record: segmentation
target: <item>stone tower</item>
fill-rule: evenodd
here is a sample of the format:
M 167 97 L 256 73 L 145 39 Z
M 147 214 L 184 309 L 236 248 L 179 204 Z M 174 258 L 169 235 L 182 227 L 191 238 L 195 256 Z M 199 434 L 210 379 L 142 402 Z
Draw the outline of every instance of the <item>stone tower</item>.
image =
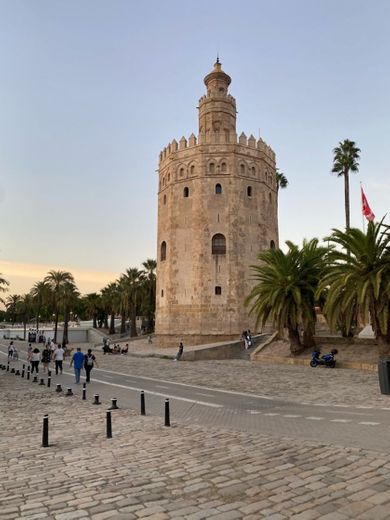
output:
M 181 340 L 187 345 L 237 339 L 244 329 L 254 330 L 254 317 L 249 317 L 244 301 L 254 284 L 251 266 L 256 263 L 259 252 L 278 245 L 277 200 L 278 195 L 275 174 L 275 153 L 262 139 L 248 138 L 243 132 L 237 139 L 236 126 L 236 100 L 227 92 L 232 79 L 222 70 L 218 58 L 213 70 L 203 79 L 208 92 L 199 100 L 199 132 L 197 137 L 193 134 L 187 139 L 174 140 L 160 153 L 158 203 L 156 333 L 161 345 L 175 345 Z

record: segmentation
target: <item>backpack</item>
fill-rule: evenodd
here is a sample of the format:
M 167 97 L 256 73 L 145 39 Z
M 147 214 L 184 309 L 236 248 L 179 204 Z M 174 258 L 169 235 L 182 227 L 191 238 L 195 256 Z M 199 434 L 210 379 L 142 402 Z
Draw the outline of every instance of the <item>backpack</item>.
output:
M 93 366 L 93 356 L 87 356 L 85 361 L 85 365 L 88 366 Z

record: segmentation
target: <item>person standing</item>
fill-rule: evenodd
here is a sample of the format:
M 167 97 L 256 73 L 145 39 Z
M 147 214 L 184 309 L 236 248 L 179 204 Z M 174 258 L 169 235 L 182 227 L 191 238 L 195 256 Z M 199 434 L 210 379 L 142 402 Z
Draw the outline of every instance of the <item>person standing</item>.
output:
M 27 360 L 30 364 L 31 363 L 31 359 L 33 350 L 32 347 L 31 343 L 30 342 L 28 347 L 27 354 Z
M 85 354 L 84 359 L 84 366 L 86 374 L 86 382 L 89 383 L 90 381 L 90 374 L 94 365 L 98 366 L 96 360 L 95 356 L 92 354 L 92 350 L 88 348 L 87 354 Z
M 73 354 L 70 364 L 70 368 L 74 364 L 75 381 L 76 385 L 80 383 L 80 379 L 81 369 L 83 368 L 84 362 L 84 355 L 81 351 L 81 347 L 77 347 L 77 351 Z
M 53 353 L 53 358 L 51 358 L 55 361 L 55 365 L 56 375 L 58 375 L 58 371 L 60 370 L 61 375 L 63 371 L 63 363 L 65 352 L 61 345 L 57 345 Z
M 38 348 L 34 348 L 31 358 L 31 374 L 33 374 L 35 370 L 38 375 L 39 372 L 39 363 L 41 359 L 41 355 L 40 352 Z
M 181 360 L 183 355 L 184 347 L 182 342 L 180 342 L 178 351 L 174 359 L 175 361 L 179 361 Z
M 42 358 L 41 358 L 43 365 L 43 372 L 46 372 L 48 369 L 52 354 L 50 350 L 48 343 L 43 350 L 42 353 Z
M 13 341 L 11 341 L 8 348 L 8 361 L 12 361 L 14 356 L 14 345 Z

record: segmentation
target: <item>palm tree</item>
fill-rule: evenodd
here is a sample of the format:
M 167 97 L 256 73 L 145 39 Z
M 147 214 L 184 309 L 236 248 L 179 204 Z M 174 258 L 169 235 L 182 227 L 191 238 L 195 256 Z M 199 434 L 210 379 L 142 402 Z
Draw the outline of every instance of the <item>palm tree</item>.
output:
M 389 228 L 383 225 L 383 220 L 377 223 L 369 222 L 366 233 L 356 228 L 349 228 L 345 232 L 334 228 L 332 235 L 325 239 L 340 247 L 329 252 L 330 266 L 319 285 L 319 292 L 327 289 L 327 298 L 324 309 L 329 324 L 334 330 L 340 317 L 344 317 L 346 330 L 349 332 L 357 315 L 365 323 L 371 322 L 373 330 L 379 346 L 379 357 L 382 359 L 390 356 L 390 237 Z
M 5 279 L 3 278 L 1 272 L 0 274 L 0 292 L 5 292 L 9 289 L 6 288 L 9 286 L 9 282 Z M 3 302 L 4 302 L 2 298 L 0 298 L 0 301 Z
M 118 287 L 117 282 L 111 282 L 101 291 L 104 304 L 107 311 L 110 316 L 109 334 L 115 334 L 115 317 L 119 304 Z
M 47 275 L 44 280 L 44 281 L 50 289 L 52 294 L 52 299 L 54 306 L 55 318 L 54 341 L 55 343 L 57 340 L 58 319 L 59 315 L 59 294 L 64 284 L 69 283 L 74 283 L 73 275 L 69 272 L 60 270 L 58 271 L 51 270 Z
M 350 213 L 349 190 L 349 172 L 358 172 L 359 168 L 360 150 L 356 145 L 355 142 L 346 139 L 338 144 L 340 145 L 333 150 L 334 155 L 332 172 L 337 174 L 338 177 L 344 176 L 345 215 L 346 219 L 346 229 L 349 229 L 350 225 Z
M 154 326 L 155 300 L 156 302 L 156 272 L 157 264 L 156 260 L 152 259 L 148 259 L 142 263 L 143 267 L 144 279 L 144 287 L 146 299 L 146 303 L 144 305 L 145 314 L 147 317 L 148 322 L 147 325 L 147 332 L 151 332 L 153 330 Z
M 137 335 L 136 328 L 136 319 L 138 307 L 140 303 L 140 298 L 142 290 L 142 286 L 144 278 L 144 273 L 136 268 L 128 268 L 122 276 L 124 280 L 124 283 L 127 287 L 128 306 L 128 310 L 130 321 L 130 336 L 132 337 Z
M 49 285 L 43 281 L 38 281 L 40 282 L 36 282 L 30 292 L 35 308 L 36 330 L 39 331 L 39 325 L 40 315 L 45 306 L 50 303 L 51 299 L 51 295 Z
M 16 304 L 16 311 L 18 318 L 22 321 L 24 329 L 24 340 L 26 340 L 26 334 L 27 324 L 34 315 L 34 310 L 33 299 L 31 294 L 25 294 L 19 298 Z
M 79 293 L 74 283 L 70 282 L 66 282 L 61 285 L 58 295 L 60 304 L 63 308 L 64 320 L 64 325 L 62 345 L 64 348 L 69 343 L 68 334 L 68 328 L 70 312 L 71 308 L 76 305 L 79 295 Z
M 8 296 L 5 302 L 5 305 L 13 325 L 15 324 L 17 316 L 17 306 L 18 304 L 21 300 L 21 296 L 16 294 L 13 294 Z
M 280 172 L 278 168 L 276 168 L 276 180 L 277 190 L 279 190 L 279 188 L 283 189 L 287 187 L 288 185 L 288 181 L 285 175 L 281 172 Z
M 280 332 L 287 327 L 290 344 L 290 350 L 293 355 L 300 353 L 305 347 L 313 346 L 314 342 L 313 337 L 316 319 L 315 306 L 315 293 L 324 268 L 327 249 L 318 246 L 318 239 L 313 239 L 308 242 L 304 240 L 302 249 L 290 242 L 286 242 L 288 249 L 287 254 L 279 249 L 271 249 L 260 254 L 259 258 L 260 264 L 252 267 L 258 282 L 246 299 L 246 306 L 251 304 L 250 312 L 255 314 L 257 318 L 257 323 L 261 320 L 263 327 L 269 318 Z M 299 333 L 301 326 L 304 330 L 303 345 Z
M 97 318 L 99 310 L 102 304 L 100 295 L 96 293 L 89 293 L 83 297 L 82 302 L 86 311 L 88 315 L 88 318 L 92 317 L 93 321 L 93 327 L 97 329 Z

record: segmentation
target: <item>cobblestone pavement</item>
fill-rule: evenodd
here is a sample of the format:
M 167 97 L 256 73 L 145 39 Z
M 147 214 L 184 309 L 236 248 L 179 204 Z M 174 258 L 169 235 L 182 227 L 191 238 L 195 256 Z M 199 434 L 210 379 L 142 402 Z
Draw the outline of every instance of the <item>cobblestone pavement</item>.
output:
M 141 376 L 145 376 L 178 382 L 281 398 L 290 401 L 298 402 L 357 405 L 379 407 L 390 406 L 390 396 L 380 395 L 377 374 L 358 370 L 336 368 L 330 369 L 323 367 L 312 368 L 303 366 L 262 364 L 243 360 L 180 362 L 174 362 L 170 359 L 116 355 L 102 355 L 100 348 L 95 351 L 100 368 Z M 159 349 L 155 345 L 149 346 L 146 340 L 137 340 L 130 343 L 130 351 L 137 354 L 144 353 L 151 354 L 165 352 L 170 355 L 177 349 Z M 21 342 L 18 347 L 22 354 L 26 349 L 26 344 Z M 6 358 L 0 356 L 0 362 Z
M 1 370 L 0 375 L 1 406 L 0 425 L 0 519 L 38 519 L 71 520 L 81 518 L 100 520 L 108 518 L 129 520 L 146 518 L 150 520 L 181 519 L 195 520 L 204 519 L 222 520 L 247 519 L 341 520 L 345 519 L 368 520 L 390 519 L 390 456 L 358 449 L 327 446 L 287 438 L 273 439 L 259 435 L 227 431 L 175 423 L 171 428 L 164 428 L 159 418 L 141 417 L 129 411 L 119 410 L 113 412 L 113 439 L 105 439 L 105 410 L 77 397 L 66 397 Z M 44 413 L 50 414 L 50 448 L 41 448 L 41 423 Z

